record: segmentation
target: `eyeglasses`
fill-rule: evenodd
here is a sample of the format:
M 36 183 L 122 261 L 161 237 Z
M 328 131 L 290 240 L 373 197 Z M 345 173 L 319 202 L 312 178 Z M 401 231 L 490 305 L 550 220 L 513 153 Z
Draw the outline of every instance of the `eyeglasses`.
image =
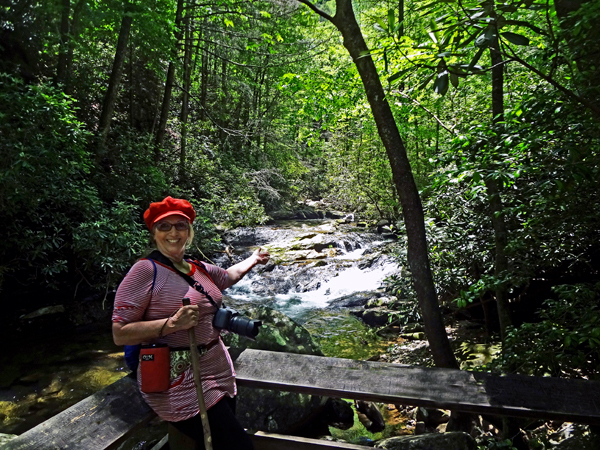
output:
M 167 232 L 171 230 L 173 226 L 174 226 L 177 231 L 185 231 L 189 230 L 189 223 L 187 222 L 177 222 L 173 224 L 169 222 L 165 221 L 166 222 L 160 222 L 156 225 L 156 229 L 159 231 L 163 232 Z

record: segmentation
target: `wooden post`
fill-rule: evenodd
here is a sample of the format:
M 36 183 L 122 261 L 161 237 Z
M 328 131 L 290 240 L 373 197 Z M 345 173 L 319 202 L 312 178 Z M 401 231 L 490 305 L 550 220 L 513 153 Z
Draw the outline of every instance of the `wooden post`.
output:
M 207 414 L 207 410 L 204 399 L 201 382 L 199 357 L 194 329 L 193 327 L 188 329 L 189 340 L 193 371 L 197 394 L 200 413 L 203 429 L 205 449 L 208 450 L 213 450 L 212 441 Z M 186 297 L 182 300 L 183 306 L 190 305 L 190 299 Z

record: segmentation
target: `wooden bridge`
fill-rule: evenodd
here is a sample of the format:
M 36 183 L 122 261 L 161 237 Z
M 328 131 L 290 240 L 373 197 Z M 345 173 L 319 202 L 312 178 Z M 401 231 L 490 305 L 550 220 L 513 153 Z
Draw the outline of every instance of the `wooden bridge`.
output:
M 426 368 L 385 363 L 283 353 L 247 349 L 232 355 L 237 374 L 238 385 L 342 398 L 448 409 L 473 413 L 558 420 L 595 425 L 600 425 L 600 382 L 514 375 L 497 376 L 481 373 L 444 369 Z M 53 449 L 94 450 L 114 449 L 129 436 L 156 416 L 140 397 L 135 380 L 125 377 L 5 444 L 0 450 Z M 252 436 L 256 450 L 269 450 L 283 448 L 287 450 L 366 449 L 362 446 L 258 432 Z M 168 441 L 166 436 L 153 450 L 159 450 Z

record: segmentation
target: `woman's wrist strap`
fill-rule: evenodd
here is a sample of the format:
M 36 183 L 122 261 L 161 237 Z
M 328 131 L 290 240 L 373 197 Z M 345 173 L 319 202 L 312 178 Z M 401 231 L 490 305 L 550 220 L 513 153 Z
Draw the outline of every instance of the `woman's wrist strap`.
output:
M 162 338 L 163 337 L 163 333 L 168 322 L 179 310 L 178 308 L 177 310 L 170 314 L 168 318 L 166 319 L 161 328 L 159 333 L 158 338 Z

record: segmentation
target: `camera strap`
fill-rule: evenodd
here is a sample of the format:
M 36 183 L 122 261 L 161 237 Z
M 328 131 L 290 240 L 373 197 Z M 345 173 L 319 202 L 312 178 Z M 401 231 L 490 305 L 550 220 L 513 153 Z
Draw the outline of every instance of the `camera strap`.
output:
M 156 262 L 171 269 L 182 277 L 189 285 L 200 293 L 204 295 L 209 301 L 217 310 L 220 309 L 212 297 L 204 288 L 199 282 L 190 276 L 180 271 L 175 267 L 170 259 L 166 257 L 158 250 L 155 250 L 145 258 Z M 193 261 L 188 263 L 193 264 L 200 268 L 200 266 Z

